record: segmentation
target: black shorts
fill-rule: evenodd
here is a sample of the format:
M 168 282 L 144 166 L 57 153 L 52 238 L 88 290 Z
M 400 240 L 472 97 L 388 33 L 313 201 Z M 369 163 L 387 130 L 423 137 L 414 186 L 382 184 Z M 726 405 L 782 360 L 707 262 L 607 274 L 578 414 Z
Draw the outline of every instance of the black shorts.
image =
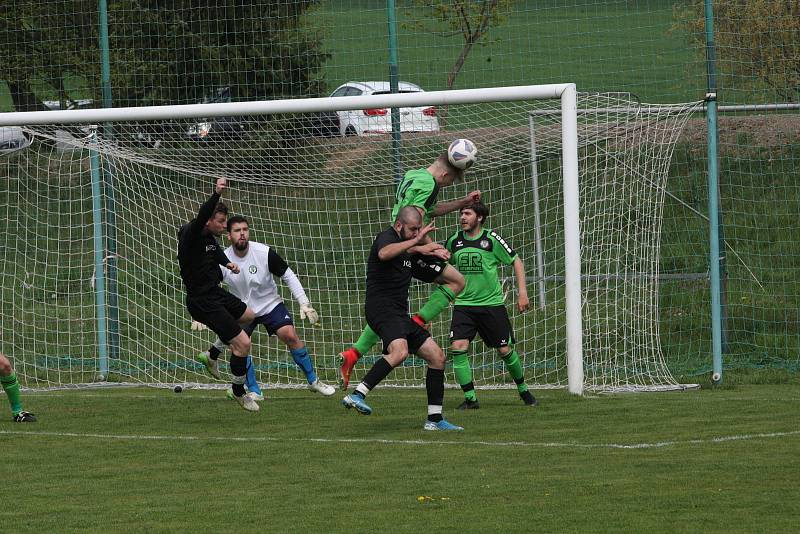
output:
M 368 325 L 376 332 L 381 339 L 384 347 L 383 354 L 388 354 L 388 348 L 392 341 L 399 339 L 406 339 L 408 344 L 408 349 L 410 354 L 415 354 L 427 339 L 431 337 L 429 332 L 414 322 L 408 314 L 399 313 L 383 310 L 369 310 L 368 308 L 366 315 Z
M 424 256 L 417 256 L 412 261 L 412 276 L 417 279 L 426 283 L 432 283 L 443 273 L 447 263 L 444 261 L 436 260 L 435 258 Z
M 239 299 L 220 287 L 215 287 L 211 291 L 198 295 L 186 295 L 186 306 L 193 319 L 204 324 L 217 334 L 221 340 L 227 344 L 242 331 L 238 321 L 247 308 L 246 304 Z
M 513 333 L 509 317 L 504 305 L 498 306 L 455 306 L 452 315 L 450 337 L 450 341 L 461 340 L 473 340 L 477 332 L 486 345 L 492 348 L 499 348 L 514 343 Z

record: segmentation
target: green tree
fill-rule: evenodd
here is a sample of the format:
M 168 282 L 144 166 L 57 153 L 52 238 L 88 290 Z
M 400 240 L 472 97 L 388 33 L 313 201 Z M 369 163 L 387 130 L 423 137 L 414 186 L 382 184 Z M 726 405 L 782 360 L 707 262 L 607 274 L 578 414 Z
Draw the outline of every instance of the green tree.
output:
M 195 102 L 221 86 L 230 86 L 234 97 L 241 100 L 320 95 L 325 91 L 320 69 L 328 56 L 322 52 L 320 32 L 310 26 L 306 14 L 319 0 L 250 0 L 109 0 L 108 5 L 111 81 L 115 105 L 150 105 Z M 7 81 L 17 111 L 40 109 L 44 86 L 64 100 L 69 98 L 66 80 L 77 78 L 85 80 L 92 97 L 99 99 L 100 56 L 97 0 L 59 0 L 47 2 L 19 0 L 9 9 L 0 10 L 0 45 L 3 49 L 4 61 L 0 63 L 0 79 Z
M 796 103 L 800 95 L 800 2 L 793 0 L 716 0 L 713 5 L 714 13 L 714 36 L 717 52 L 717 63 L 721 76 L 735 76 L 737 84 L 763 83 L 781 97 Z M 677 28 L 687 31 L 693 44 L 705 52 L 704 0 L 691 0 L 677 6 L 674 11 Z
M 452 89 L 456 79 L 464 64 L 470 52 L 476 44 L 486 44 L 489 30 L 503 22 L 517 0 L 412 0 L 417 9 L 413 13 L 427 13 L 429 18 L 437 22 L 427 24 L 421 21 L 414 23 L 417 28 L 439 36 L 448 37 L 459 35 L 462 39 L 462 47 L 448 74 L 446 85 L 447 89 Z

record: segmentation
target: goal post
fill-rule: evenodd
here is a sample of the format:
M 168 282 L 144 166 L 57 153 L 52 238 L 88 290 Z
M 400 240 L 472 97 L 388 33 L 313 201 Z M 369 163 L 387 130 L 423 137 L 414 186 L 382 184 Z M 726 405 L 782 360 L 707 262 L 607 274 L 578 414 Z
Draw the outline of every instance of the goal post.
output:
M 479 148 L 479 160 L 462 182 L 439 192 L 439 202 L 461 197 L 479 188 L 492 211 L 488 226 L 508 240 L 524 260 L 529 279 L 536 269 L 532 175 L 536 167 L 541 202 L 542 258 L 548 263 L 547 302 L 522 315 L 513 310 L 513 293 L 506 299 L 529 386 L 566 388 L 571 392 L 676 387 L 660 352 L 652 284 L 642 307 L 630 286 L 599 288 L 592 281 L 615 272 L 619 279 L 629 279 L 640 263 L 627 265 L 620 255 L 637 256 L 657 271 L 657 245 L 640 246 L 658 232 L 658 199 L 676 137 L 691 107 L 645 120 L 630 96 L 577 93 L 574 84 L 547 85 L 312 99 L 0 114 L 0 126 L 20 128 L 33 140 L 26 148 L 0 155 L 0 206 L 11 224 L 29 229 L 28 240 L 7 229 L 1 236 L 5 277 L 0 288 L 3 340 L 26 387 L 59 387 L 106 382 L 163 385 L 181 383 L 213 387 L 194 357 L 214 340 L 210 332 L 191 331 L 175 260 L 176 229 L 191 218 L 210 190 L 212 176 L 230 178 L 230 208 L 250 219 L 253 239 L 273 245 L 298 275 L 322 317 L 321 329 L 303 326 L 290 292 L 280 288 L 322 379 L 336 381 L 337 354 L 362 332 L 365 260 L 372 238 L 388 225 L 395 185 L 394 158 L 386 125 L 387 108 L 401 109 L 403 169 L 425 168 L 455 137 L 471 138 Z M 305 384 L 284 347 L 261 332 L 253 337 L 259 380 L 275 386 L 301 387 Z M 472 344 L 472 361 L 477 387 L 513 387 L 500 358 L 477 341 Z M 393 372 L 388 383 L 398 386 L 422 386 L 425 367 L 413 357 Z M 454 214 L 438 218 L 436 239 L 443 241 L 459 228 Z M 411 312 L 418 310 L 430 295 L 430 285 L 414 283 L 411 292 Z M 431 327 L 435 339 L 446 345 L 450 319 L 447 310 Z M 110 336 L 105 308 L 113 296 L 119 304 L 118 331 Z M 367 135 L 343 136 L 339 127 L 347 120 L 363 121 Z M 531 111 L 547 110 L 537 128 L 536 155 L 531 154 Z M 357 378 L 380 354 L 378 346 L 355 367 Z M 103 271 L 113 262 L 116 270 L 114 288 L 104 284 Z M 430 125 L 439 107 L 448 107 L 447 124 Z M 632 185 L 656 177 L 659 185 L 635 193 Z M 94 125 L 113 123 L 114 138 L 104 138 Z M 614 109 L 582 120 L 579 109 Z M 106 230 L 110 222 L 115 226 L 113 259 Z M 594 216 L 608 210 L 616 219 L 598 224 Z M 621 291 L 619 303 L 608 294 Z M 636 339 L 634 352 L 626 340 Z

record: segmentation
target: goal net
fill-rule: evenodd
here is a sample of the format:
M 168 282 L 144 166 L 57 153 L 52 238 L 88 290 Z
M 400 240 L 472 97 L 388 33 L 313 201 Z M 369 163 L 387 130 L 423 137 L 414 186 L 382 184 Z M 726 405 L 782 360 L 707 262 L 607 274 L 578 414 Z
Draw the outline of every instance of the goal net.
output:
M 501 274 L 526 380 L 533 387 L 564 387 L 569 383 L 568 350 L 574 357 L 571 391 L 679 388 L 663 358 L 659 341 L 658 271 L 661 212 L 672 151 L 684 122 L 699 104 L 650 107 L 625 94 L 577 94 L 577 112 L 565 126 L 561 94 L 571 85 L 554 85 L 514 92 L 507 88 L 376 96 L 146 108 L 0 114 L 0 131 L 17 141 L 0 150 L 0 209 L 5 222 L 1 234 L 0 331 L 2 350 L 13 358 L 19 380 L 30 389 L 125 383 L 159 385 L 184 384 L 214 387 L 195 357 L 215 339 L 210 331 L 191 330 L 176 258 L 177 232 L 211 193 L 214 177 L 227 176 L 230 186 L 225 200 L 232 212 L 249 218 L 252 240 L 272 245 L 296 272 L 322 321 L 318 329 L 303 323 L 289 290 L 277 281 L 322 381 L 337 382 L 338 354 L 362 332 L 366 258 L 374 236 L 388 226 L 397 181 L 406 170 L 427 167 L 454 137 L 475 141 L 480 157 L 463 182 L 439 191 L 439 202 L 460 198 L 478 188 L 491 211 L 486 225 L 508 241 L 525 262 L 531 309 L 525 314 L 515 311 L 515 283 L 510 268 Z M 305 386 L 305 380 L 283 344 L 260 329 L 253 335 L 253 354 L 259 380 L 270 386 Z M 513 386 L 500 358 L 478 340 L 470 348 L 477 387 Z M 424 361 L 411 357 L 387 378 L 386 384 L 415 387 L 424 383 Z M 435 239 L 443 241 L 458 229 L 457 212 L 438 218 Z M 446 310 L 430 329 L 442 347 L 448 344 L 450 313 Z M 413 313 L 425 303 L 433 286 L 413 282 L 410 307 Z M 378 345 L 354 368 L 356 382 L 381 353 Z M 565 188 L 570 152 L 577 152 L 578 181 Z M 571 270 L 564 249 L 581 254 Z M 401 131 L 392 135 L 392 105 Z

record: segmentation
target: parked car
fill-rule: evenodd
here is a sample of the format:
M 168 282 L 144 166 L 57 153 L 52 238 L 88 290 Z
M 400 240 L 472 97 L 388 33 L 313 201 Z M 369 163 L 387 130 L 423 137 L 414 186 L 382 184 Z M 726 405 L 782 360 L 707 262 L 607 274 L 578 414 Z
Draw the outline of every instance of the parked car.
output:
M 20 127 L 12 126 L 7 126 L 5 127 L 0 127 L 0 154 L 7 154 L 26 148 L 31 145 L 31 140 Z
M 339 130 L 341 135 L 365 135 L 390 133 L 392 130 L 390 109 L 386 108 L 369 109 L 342 111 L 337 111 L 339 122 Z M 439 131 L 439 126 L 436 107 L 432 106 L 400 108 L 400 132 L 434 132 Z M 391 93 L 390 83 L 386 81 L 356 82 L 351 81 L 340 86 L 332 93 L 331 97 L 371 95 L 383 95 Z M 399 93 L 412 93 L 423 92 L 422 88 L 414 84 L 400 81 L 398 85 Z
M 246 129 L 240 118 L 227 116 L 210 118 L 190 125 L 186 133 L 187 137 L 196 141 L 210 141 L 224 139 L 236 139 L 241 137 Z M 213 94 L 205 98 L 201 103 L 226 103 L 231 102 L 231 91 L 230 87 L 220 87 Z

